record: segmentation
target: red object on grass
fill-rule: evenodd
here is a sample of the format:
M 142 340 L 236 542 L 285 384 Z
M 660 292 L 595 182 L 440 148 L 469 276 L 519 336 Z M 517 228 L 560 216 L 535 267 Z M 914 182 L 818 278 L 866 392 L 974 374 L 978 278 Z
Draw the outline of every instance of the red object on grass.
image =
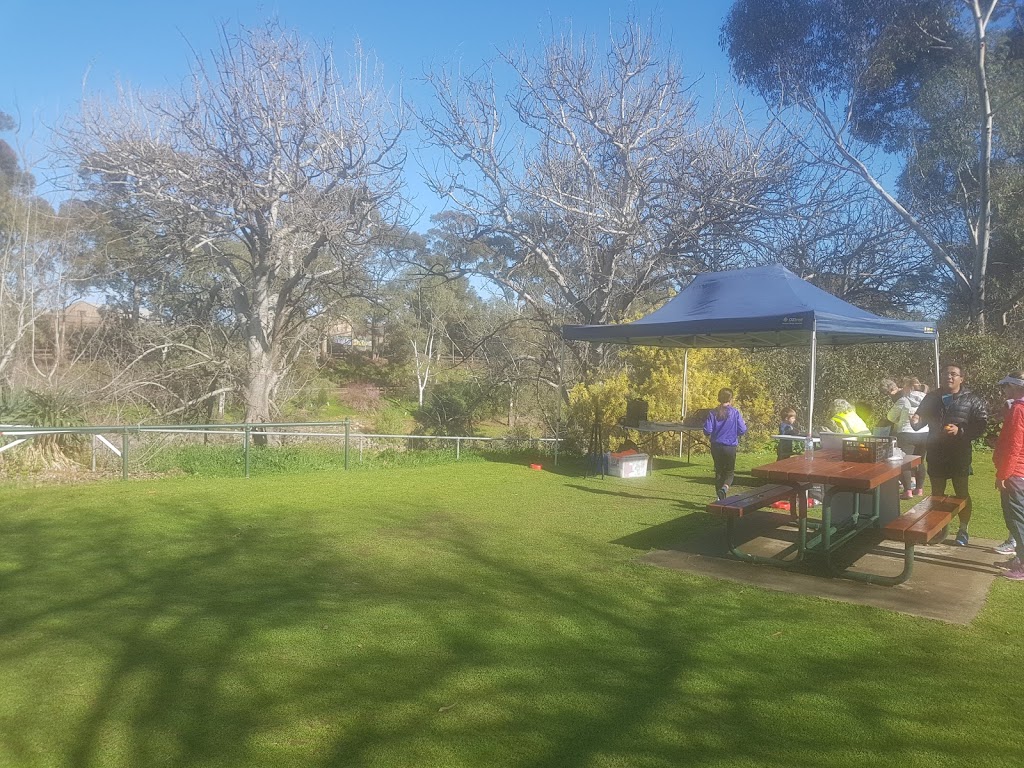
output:
M 542 470 L 542 465 L 538 464 L 530 464 L 530 469 L 535 470 Z
M 791 511 L 791 504 L 787 501 L 780 501 L 772 503 L 771 508 L 787 511 Z M 810 497 L 807 500 L 807 506 L 810 507 L 816 506 L 818 502 L 814 498 Z

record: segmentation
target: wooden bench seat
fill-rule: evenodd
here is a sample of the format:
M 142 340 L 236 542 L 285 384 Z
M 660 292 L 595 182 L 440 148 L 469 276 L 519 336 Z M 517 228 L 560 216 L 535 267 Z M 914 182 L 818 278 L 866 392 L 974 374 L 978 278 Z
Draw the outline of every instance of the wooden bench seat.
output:
M 953 516 L 958 514 L 965 508 L 966 500 L 953 497 L 929 496 L 881 529 L 883 539 L 904 542 L 904 567 L 900 574 L 892 576 L 853 572 L 843 572 L 836 574 L 852 579 L 890 586 L 901 584 L 909 579 L 912 574 L 915 544 L 927 544 L 941 534 L 951 522 Z
M 731 554 L 741 560 L 778 566 L 785 566 L 802 560 L 807 528 L 806 494 L 802 487 L 779 484 L 772 484 L 746 490 L 707 505 L 706 512 L 726 518 L 726 544 Z M 798 518 L 799 530 L 799 543 L 795 548 L 798 554 L 795 560 L 787 560 L 774 557 L 768 558 L 741 551 L 735 543 L 735 531 L 736 521 L 745 515 L 765 508 L 778 501 L 790 501 L 792 514 Z M 786 554 L 791 550 L 787 550 L 782 554 Z
M 715 514 L 721 516 L 737 518 L 769 506 L 773 503 L 786 500 L 793 500 L 795 491 L 793 486 L 783 485 L 764 485 L 759 487 L 745 490 L 721 500 L 708 504 L 706 508 L 708 513 Z
M 951 497 L 928 496 L 898 518 L 882 528 L 884 539 L 914 544 L 924 544 L 930 541 L 949 525 L 953 516 L 962 511 L 966 502 L 962 499 Z

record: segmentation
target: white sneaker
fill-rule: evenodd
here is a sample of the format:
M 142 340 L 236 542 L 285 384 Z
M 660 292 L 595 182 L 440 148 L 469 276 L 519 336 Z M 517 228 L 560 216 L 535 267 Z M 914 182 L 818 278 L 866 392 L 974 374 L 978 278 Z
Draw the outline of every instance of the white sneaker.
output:
M 993 548 L 994 553 L 1002 555 L 1014 555 L 1016 551 L 1016 542 L 1014 538 L 1010 537 L 1001 544 Z

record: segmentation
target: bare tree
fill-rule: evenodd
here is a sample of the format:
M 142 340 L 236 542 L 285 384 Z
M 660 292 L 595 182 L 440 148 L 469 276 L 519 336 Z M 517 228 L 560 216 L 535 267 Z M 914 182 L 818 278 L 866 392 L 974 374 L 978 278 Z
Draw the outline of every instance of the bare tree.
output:
M 481 274 L 522 301 L 552 330 L 564 322 L 604 323 L 623 319 L 639 295 L 668 292 L 670 286 L 697 272 L 734 265 L 742 258 L 739 248 L 711 247 L 726 240 L 741 247 L 747 232 L 778 200 L 794 159 L 786 146 L 774 140 L 774 131 L 750 132 L 739 113 L 700 121 L 685 77 L 642 25 L 629 22 L 602 52 L 595 44 L 566 37 L 549 40 L 541 52 L 505 53 L 499 61 L 510 68 L 518 85 L 503 99 L 489 67 L 465 76 L 442 71 L 427 76 L 437 96 L 437 109 L 420 120 L 428 141 L 444 153 L 445 161 L 429 173 L 429 184 L 460 211 L 446 221 L 464 241 L 488 245 L 476 251 L 466 248 L 463 269 Z
M 114 104 L 86 101 L 80 118 L 66 126 L 62 135 L 85 184 L 83 192 L 101 206 L 124 208 L 161 234 L 163 247 L 142 256 L 171 262 L 177 272 L 200 272 L 227 297 L 245 345 L 247 362 L 243 385 L 247 422 L 268 422 L 279 382 L 298 353 L 311 320 L 329 311 L 340 300 L 359 291 L 363 264 L 398 215 L 400 175 L 405 156 L 399 143 L 404 129 L 402 113 L 389 101 L 378 70 L 359 51 L 346 78 L 338 73 L 330 50 L 301 42 L 296 36 L 270 24 L 258 30 L 222 31 L 221 45 L 207 60 L 195 55 L 190 81 L 178 93 L 149 96 L 122 91 Z
M 769 218 L 755 231 L 749 232 L 749 253 L 754 263 L 781 262 L 800 276 L 844 300 L 882 315 L 927 313 L 929 317 L 942 310 L 933 285 L 920 280 L 921 271 L 933 267 L 932 253 L 902 220 L 883 201 L 845 174 L 837 174 L 832 167 L 808 162 L 804 173 L 793 186 L 796 195 L 788 214 Z

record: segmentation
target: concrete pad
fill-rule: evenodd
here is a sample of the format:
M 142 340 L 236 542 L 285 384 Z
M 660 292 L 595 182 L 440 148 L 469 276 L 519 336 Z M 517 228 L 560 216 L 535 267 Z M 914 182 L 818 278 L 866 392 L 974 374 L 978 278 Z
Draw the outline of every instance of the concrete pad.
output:
M 906 583 L 895 586 L 881 586 L 829 576 L 821 560 L 809 554 L 807 561 L 784 568 L 735 560 L 726 550 L 724 526 L 682 538 L 683 532 L 673 521 L 654 528 L 663 528 L 670 541 L 658 541 L 658 548 L 639 558 L 639 562 L 762 587 L 772 590 L 861 604 L 955 624 L 968 624 L 980 613 L 991 585 L 1000 572 L 992 563 L 1007 558 L 990 552 L 997 541 L 972 538 L 968 548 L 946 543 L 916 546 L 913 574 Z M 743 552 L 789 560 L 786 550 L 797 540 L 797 529 L 788 514 L 760 513 L 738 521 L 736 538 Z M 832 560 L 839 566 L 884 575 L 897 575 L 903 568 L 903 543 L 882 541 L 877 531 L 867 530 L 838 552 Z M 644 549 L 658 539 L 658 532 L 650 530 L 614 542 Z

